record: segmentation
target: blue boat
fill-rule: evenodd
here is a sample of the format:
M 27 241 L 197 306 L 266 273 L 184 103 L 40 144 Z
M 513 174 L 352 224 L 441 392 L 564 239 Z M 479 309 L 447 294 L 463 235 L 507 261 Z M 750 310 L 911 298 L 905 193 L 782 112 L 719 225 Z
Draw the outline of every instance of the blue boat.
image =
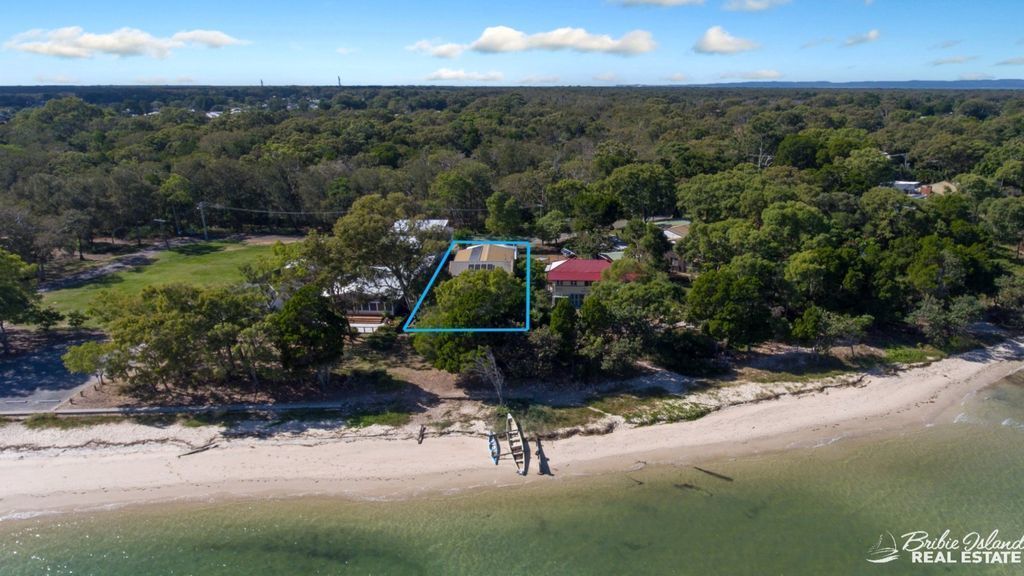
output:
M 492 460 L 495 465 L 497 465 L 499 460 L 500 454 L 500 445 L 496 435 L 491 431 L 488 436 L 488 440 L 490 455 Z

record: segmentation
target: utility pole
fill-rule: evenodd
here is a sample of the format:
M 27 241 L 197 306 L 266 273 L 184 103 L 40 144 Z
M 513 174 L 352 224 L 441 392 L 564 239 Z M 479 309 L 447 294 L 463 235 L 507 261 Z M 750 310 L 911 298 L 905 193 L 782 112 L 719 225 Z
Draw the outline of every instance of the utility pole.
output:
M 205 201 L 201 201 L 198 205 L 198 207 L 201 213 L 201 218 L 203 229 L 203 234 L 204 240 L 208 240 L 208 232 L 206 219 L 205 214 Z

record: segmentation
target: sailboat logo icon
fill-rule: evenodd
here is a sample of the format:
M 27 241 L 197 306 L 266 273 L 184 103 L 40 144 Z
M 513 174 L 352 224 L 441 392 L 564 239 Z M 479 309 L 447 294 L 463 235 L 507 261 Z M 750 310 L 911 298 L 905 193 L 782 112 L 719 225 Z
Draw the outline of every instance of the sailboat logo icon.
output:
M 881 534 L 876 544 L 869 549 L 867 562 L 882 564 L 897 560 L 899 556 L 895 538 L 890 531 L 883 534 Z

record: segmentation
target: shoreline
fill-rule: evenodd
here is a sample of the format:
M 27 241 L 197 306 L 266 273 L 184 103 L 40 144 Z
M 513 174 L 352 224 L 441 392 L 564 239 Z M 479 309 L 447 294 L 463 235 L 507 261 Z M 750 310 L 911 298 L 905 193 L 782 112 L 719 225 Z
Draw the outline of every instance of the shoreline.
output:
M 507 463 L 494 467 L 486 456 L 486 442 L 477 436 L 455 435 L 430 437 L 422 444 L 384 434 L 325 439 L 300 435 L 284 441 L 249 438 L 222 440 L 219 448 L 178 459 L 182 448 L 170 442 L 128 452 L 60 449 L 0 454 L 0 520 L 15 520 L 36 515 L 87 511 L 147 503 L 311 496 L 328 496 L 367 500 L 399 500 L 491 488 L 541 484 L 587 476 L 635 470 L 639 466 L 681 465 L 815 447 L 860 437 L 895 434 L 953 420 L 958 409 L 972 394 L 1024 368 L 1024 341 L 1011 340 L 887 376 L 866 376 L 859 384 L 727 406 L 694 421 L 622 429 L 600 436 L 578 436 L 541 442 L 554 477 L 540 476 L 535 456 L 528 477 L 518 477 Z M 194 430 L 197 439 L 210 430 Z M 56 439 L 62 431 L 50 431 Z

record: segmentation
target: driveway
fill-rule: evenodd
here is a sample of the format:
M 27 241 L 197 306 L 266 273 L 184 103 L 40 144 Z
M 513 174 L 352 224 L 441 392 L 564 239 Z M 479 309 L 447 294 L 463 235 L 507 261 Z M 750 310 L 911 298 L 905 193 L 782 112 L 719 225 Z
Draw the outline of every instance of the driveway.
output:
M 90 336 L 80 336 L 45 344 L 30 352 L 21 353 L 9 358 L 0 356 L 0 413 L 31 410 L 44 411 L 52 409 L 74 394 L 78 388 L 89 382 L 91 376 L 71 373 L 64 368 L 61 357 L 69 347 L 89 340 Z

